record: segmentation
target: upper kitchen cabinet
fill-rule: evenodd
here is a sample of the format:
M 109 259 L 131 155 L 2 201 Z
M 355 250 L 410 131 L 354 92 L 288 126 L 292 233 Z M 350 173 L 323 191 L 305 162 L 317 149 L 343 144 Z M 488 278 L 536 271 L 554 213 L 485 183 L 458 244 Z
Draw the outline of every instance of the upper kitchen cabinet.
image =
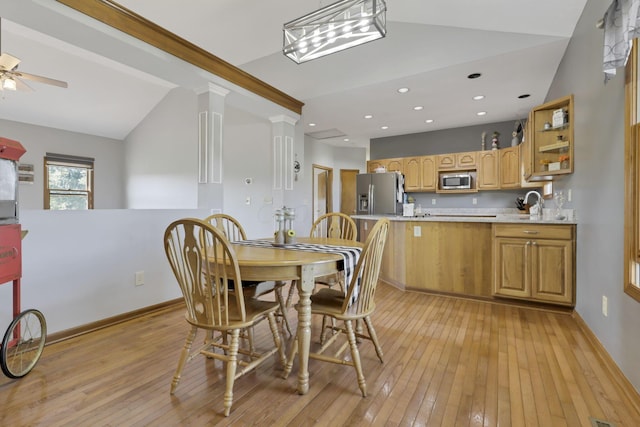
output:
M 404 159 L 403 170 L 405 177 L 405 191 L 410 192 L 412 191 L 419 192 L 435 191 L 437 186 L 436 156 L 425 156 L 409 157 Z
M 367 173 L 375 173 L 377 168 L 384 168 L 386 172 L 393 172 L 397 171 L 403 173 L 403 158 L 388 158 L 390 159 L 385 159 L 369 160 L 367 163 Z
M 403 166 L 404 162 L 403 158 L 394 158 L 390 159 L 387 159 L 387 172 L 398 172 L 403 173 Z
M 569 96 L 548 102 L 533 109 L 530 114 L 528 126 L 529 130 L 530 144 L 527 144 L 529 152 L 523 154 L 523 158 L 530 164 L 525 167 L 525 178 L 531 181 L 548 180 L 557 175 L 563 175 L 573 173 L 574 145 L 574 121 L 573 94 Z
M 477 151 L 465 152 L 437 155 L 437 162 L 438 170 L 471 170 L 476 169 L 477 159 Z
M 498 150 L 488 150 L 478 152 L 478 162 L 477 185 L 479 190 L 488 189 L 486 190 L 497 189 L 500 187 L 499 176 L 500 178 L 499 161 L 499 154 Z
M 516 146 L 505 148 L 498 151 L 499 159 L 499 188 L 519 188 L 521 180 L 520 177 L 520 145 Z

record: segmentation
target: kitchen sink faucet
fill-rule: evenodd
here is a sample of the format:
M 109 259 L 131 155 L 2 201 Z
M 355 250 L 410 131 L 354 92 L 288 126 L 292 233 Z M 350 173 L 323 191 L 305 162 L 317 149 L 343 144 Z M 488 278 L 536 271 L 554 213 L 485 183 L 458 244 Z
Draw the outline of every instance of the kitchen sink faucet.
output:
M 524 203 L 526 204 L 528 203 L 528 199 L 531 194 L 535 194 L 537 197 L 537 201 L 535 205 L 530 206 L 530 219 L 538 219 L 542 217 L 542 209 L 543 201 L 542 197 L 540 193 L 534 190 L 527 192 L 524 199 Z

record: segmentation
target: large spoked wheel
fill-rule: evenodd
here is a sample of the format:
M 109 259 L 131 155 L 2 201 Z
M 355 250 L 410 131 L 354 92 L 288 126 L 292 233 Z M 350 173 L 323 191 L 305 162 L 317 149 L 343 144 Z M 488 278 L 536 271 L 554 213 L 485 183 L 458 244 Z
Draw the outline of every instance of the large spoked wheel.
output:
M 23 377 L 30 372 L 38 361 L 41 355 L 45 344 L 46 336 L 46 322 L 44 316 L 40 311 L 33 309 L 29 309 L 22 312 L 12 321 L 3 338 L 0 356 L 0 366 L 5 375 L 11 378 L 19 378 Z

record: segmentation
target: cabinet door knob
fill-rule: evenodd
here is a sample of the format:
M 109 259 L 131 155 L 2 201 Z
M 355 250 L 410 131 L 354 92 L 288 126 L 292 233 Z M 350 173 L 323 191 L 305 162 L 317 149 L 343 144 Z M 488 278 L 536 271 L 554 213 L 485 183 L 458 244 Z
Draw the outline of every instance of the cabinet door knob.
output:
M 533 243 L 531 241 L 527 241 L 526 244 L 526 246 L 529 246 Z

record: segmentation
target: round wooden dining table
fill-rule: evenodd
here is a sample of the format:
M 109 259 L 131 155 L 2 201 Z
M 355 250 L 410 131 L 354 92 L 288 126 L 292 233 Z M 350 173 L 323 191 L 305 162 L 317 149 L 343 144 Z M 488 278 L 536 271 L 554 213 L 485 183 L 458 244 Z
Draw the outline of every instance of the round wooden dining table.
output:
M 307 394 L 309 387 L 309 380 L 308 365 L 311 331 L 311 305 L 310 297 L 313 291 L 315 278 L 336 273 L 343 259 L 341 255 L 334 253 L 297 250 L 292 246 L 252 246 L 244 244 L 232 243 L 238 262 L 242 280 L 253 281 L 292 281 L 296 284 L 299 296 L 298 313 L 298 349 L 299 361 L 298 384 L 297 390 L 299 394 Z M 297 238 L 298 243 L 307 243 L 339 246 L 362 247 L 362 243 L 350 240 L 327 238 Z

